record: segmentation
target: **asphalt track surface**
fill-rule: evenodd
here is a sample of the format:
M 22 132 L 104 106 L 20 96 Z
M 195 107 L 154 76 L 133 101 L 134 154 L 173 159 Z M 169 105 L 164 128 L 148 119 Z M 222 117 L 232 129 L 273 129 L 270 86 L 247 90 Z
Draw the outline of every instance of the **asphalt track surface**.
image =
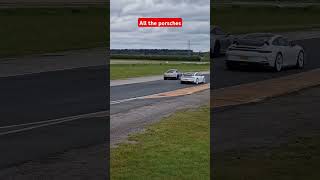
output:
M 39 122 L 47 120 L 103 111 L 108 108 L 108 87 L 106 86 L 108 78 L 107 70 L 102 65 L 97 67 L 83 68 L 50 72 L 46 72 L 34 74 L 0 78 L 0 112 L 1 116 L 0 123 L 1 127 L 24 123 Z M 108 117 L 102 117 L 98 118 L 84 118 L 74 121 L 67 122 L 16 133 L 0 135 L 0 147 L 1 151 L 0 160 L 0 169 L 16 165 L 31 160 L 42 159 L 54 154 L 63 152 L 72 149 L 105 143 L 107 141 L 108 123 Z M 211 81 L 211 88 L 219 88 L 278 77 L 301 72 L 301 70 L 289 69 L 279 73 L 261 70 L 231 71 L 227 71 L 224 66 L 223 57 L 215 60 L 211 75 L 215 76 Z M 111 101 L 137 97 L 193 86 L 194 85 L 181 85 L 178 80 L 166 81 L 158 81 L 110 87 Z M 298 43 L 304 46 L 307 54 L 307 63 L 304 71 L 320 67 L 320 54 L 318 50 L 320 39 L 312 39 L 299 42 Z M 111 114 L 123 112 L 153 102 L 148 102 L 148 100 L 137 100 L 126 103 L 111 105 Z M 0 134 L 13 129 L 9 128 L 0 128 Z M 209 76 L 206 81 L 210 81 Z
M 108 77 L 106 67 L 100 66 L 101 67 L 82 68 L 71 70 L 41 73 L 26 75 L 0 78 L 0 112 L 1 116 L 0 125 L 0 169 L 4 168 L 34 159 L 40 159 L 48 157 L 48 155 L 66 151 L 71 149 L 106 143 L 107 142 L 108 122 L 108 117 L 92 118 L 85 118 L 26 131 L 8 134 L 1 134 L 6 132 L 29 127 L 29 126 L 2 128 L 5 126 L 9 126 L 42 121 L 70 116 L 78 115 L 100 111 L 104 111 L 108 108 L 107 83 Z

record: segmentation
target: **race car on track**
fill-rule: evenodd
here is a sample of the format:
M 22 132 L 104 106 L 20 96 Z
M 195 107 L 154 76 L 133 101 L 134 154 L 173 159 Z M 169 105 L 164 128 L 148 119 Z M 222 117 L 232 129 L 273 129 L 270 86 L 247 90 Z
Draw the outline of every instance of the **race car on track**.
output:
M 235 36 L 234 36 L 229 33 L 224 32 L 219 26 L 213 26 L 210 31 L 210 43 L 211 47 L 210 48 L 211 57 L 217 57 L 221 55 L 221 54 L 225 54 L 228 48 L 233 42 L 235 38 Z
M 188 83 L 194 83 L 196 84 L 205 83 L 205 77 L 202 73 L 198 72 L 185 72 L 187 73 L 183 73 L 180 80 L 181 82 L 181 84 Z
M 182 73 L 176 69 L 169 69 L 168 71 L 164 73 L 164 80 L 171 79 L 176 79 L 176 80 L 180 79 Z
M 284 67 L 291 66 L 295 66 L 301 69 L 305 66 L 305 52 L 302 46 L 297 45 L 283 36 L 269 33 L 251 33 L 239 38 L 231 45 L 226 53 L 226 60 L 225 62 L 228 69 L 233 69 L 237 68 L 242 65 L 257 65 L 267 67 L 272 69 L 277 72 L 281 71 Z

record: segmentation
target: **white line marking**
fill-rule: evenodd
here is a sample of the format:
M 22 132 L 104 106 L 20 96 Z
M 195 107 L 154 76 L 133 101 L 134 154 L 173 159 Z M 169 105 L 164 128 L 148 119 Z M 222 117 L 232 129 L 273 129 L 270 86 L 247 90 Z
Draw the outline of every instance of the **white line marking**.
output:
M 125 99 L 120 100 L 110 101 L 110 105 L 120 104 L 121 103 L 131 101 L 141 99 L 143 99 L 147 96 L 140 96 L 142 97 L 137 97 Z
M 67 122 L 78 120 L 85 118 L 100 117 L 104 117 L 109 115 L 109 111 L 101 111 L 99 112 L 98 112 L 86 114 L 74 116 L 61 118 L 50 120 L 45 121 L 41 121 L 30 123 L 21 124 L 5 126 L 1 127 L 0 128 L 1 129 L 9 128 L 18 127 L 30 125 L 35 125 L 37 126 L 32 126 L 15 130 L 8 131 L 1 133 L 0 132 L 0 136 L 17 133 L 20 132 L 26 131 L 38 128 L 62 123 Z M 41 125 L 36 125 L 36 124 L 40 124 Z
M 48 123 L 52 122 L 59 121 L 59 119 L 55 119 L 53 120 L 40 121 L 36 122 L 28 123 L 20 124 L 12 125 L 4 126 L 0 127 L 0 129 L 5 129 L 18 127 L 25 126 L 40 124 Z

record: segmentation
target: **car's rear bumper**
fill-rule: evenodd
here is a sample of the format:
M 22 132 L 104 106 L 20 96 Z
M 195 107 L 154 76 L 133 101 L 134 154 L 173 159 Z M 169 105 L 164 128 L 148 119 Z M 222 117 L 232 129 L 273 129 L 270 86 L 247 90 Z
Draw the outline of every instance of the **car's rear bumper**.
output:
M 267 55 L 263 55 L 256 53 L 249 53 L 244 55 L 235 53 L 228 53 L 226 58 L 226 62 L 229 63 L 235 63 L 241 65 L 248 65 L 267 66 L 272 66 L 273 64 L 273 58 L 271 54 Z
M 264 61 L 258 62 L 242 61 L 236 61 L 230 60 L 226 60 L 227 65 L 228 63 L 231 64 L 240 66 L 244 65 L 242 66 L 255 66 L 266 67 L 270 67 L 271 65 L 270 66 L 269 62 Z
M 177 76 L 175 75 L 164 75 L 164 78 L 177 78 Z
M 194 79 L 181 79 L 181 82 L 187 82 L 194 83 L 195 82 Z

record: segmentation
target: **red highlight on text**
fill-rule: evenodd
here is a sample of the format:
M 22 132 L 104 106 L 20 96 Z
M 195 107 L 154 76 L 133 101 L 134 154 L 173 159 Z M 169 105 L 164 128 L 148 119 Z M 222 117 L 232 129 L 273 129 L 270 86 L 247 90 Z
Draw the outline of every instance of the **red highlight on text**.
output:
M 138 27 L 182 27 L 183 22 L 182 19 L 183 18 L 138 18 Z

